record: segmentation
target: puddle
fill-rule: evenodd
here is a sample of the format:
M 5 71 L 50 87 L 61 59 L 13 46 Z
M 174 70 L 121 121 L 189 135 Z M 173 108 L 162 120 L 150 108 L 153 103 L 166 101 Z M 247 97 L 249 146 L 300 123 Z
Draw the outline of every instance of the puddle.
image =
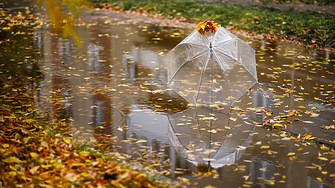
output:
M 54 35 L 51 28 L 44 24 L 33 30 L 34 24 L 29 26 L 19 25 L 1 32 L 3 44 L 0 49 L 2 88 L 9 88 L 11 84 L 30 86 L 35 101 L 33 105 L 41 112 L 49 111 L 50 119 L 61 119 L 72 131 L 74 140 L 86 139 L 87 143 L 93 143 L 106 151 L 116 151 L 130 155 L 134 159 L 161 170 L 166 177 L 174 178 L 183 177 L 191 179 L 192 185 L 196 187 L 203 187 L 209 185 L 221 187 L 223 182 L 229 187 L 334 187 L 334 152 L 326 151 L 304 143 L 295 141 L 260 127 L 266 120 L 277 117 L 278 123 L 286 127 L 287 131 L 302 135 L 310 133 L 322 140 L 334 142 L 335 138 L 334 119 L 334 73 L 335 55 L 322 51 L 316 51 L 291 43 L 264 41 L 240 36 L 256 50 L 257 70 L 259 82 L 236 102 L 232 113 L 228 108 L 214 109 L 190 107 L 182 97 L 166 86 L 167 74 L 166 54 L 193 30 L 189 28 L 174 27 L 167 22 L 156 22 L 147 17 L 125 16 L 124 14 L 89 10 L 78 27 L 78 33 L 83 42 L 84 51 L 78 49 L 71 39 L 63 40 Z M 326 157 L 327 161 L 319 158 Z

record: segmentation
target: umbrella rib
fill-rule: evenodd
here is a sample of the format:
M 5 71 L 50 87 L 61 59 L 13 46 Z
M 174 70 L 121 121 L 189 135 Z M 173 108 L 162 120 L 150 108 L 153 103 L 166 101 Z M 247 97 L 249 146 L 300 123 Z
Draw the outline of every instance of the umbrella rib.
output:
M 241 63 L 235 58 L 223 51 L 214 45 L 213 47 L 213 51 L 216 50 L 217 50 L 222 53 L 233 59 L 240 64 L 248 71 L 250 75 L 252 75 L 256 82 L 258 82 L 256 77 L 256 80 L 253 75 L 250 71 L 250 70 L 246 68 L 244 64 Z M 244 41 L 239 38 L 237 38 L 233 40 L 238 41 L 236 40 L 243 42 L 241 43 L 245 43 L 248 45 L 246 45 L 250 50 L 255 51 L 253 48 Z M 222 45 L 228 42 L 230 40 L 226 41 L 222 44 L 220 45 Z
M 215 53 L 215 51 L 218 51 L 224 54 L 225 55 L 226 55 L 234 60 L 241 65 L 242 65 L 245 70 L 247 70 L 250 75 L 252 75 L 252 76 L 255 80 L 257 82 L 258 82 L 256 77 L 256 79 L 255 79 L 252 73 L 251 73 L 249 69 L 245 67 L 245 65 L 241 63 L 235 58 L 223 51 L 219 49 L 213 48 L 213 52 Z M 218 57 L 217 59 L 219 60 Z
M 174 135 L 178 141 L 179 141 L 180 145 L 185 146 L 183 147 L 187 150 L 190 150 L 184 145 L 183 145 L 179 138 L 175 135 L 176 132 L 173 126 L 172 127 L 172 123 L 169 123 L 173 131 Z M 169 115 L 168 118 L 169 122 L 171 122 L 170 117 L 169 119 Z
M 197 94 L 196 98 L 195 102 L 196 100 L 195 104 L 197 104 L 197 101 L 199 96 L 200 86 L 202 81 L 203 75 L 205 72 L 206 68 L 208 64 L 208 62 L 210 57 L 208 57 L 208 59 L 207 59 L 203 70 L 201 74 L 200 73 L 200 78 L 198 83 Z
M 255 78 L 254 78 L 253 74 L 250 72 L 251 71 L 244 66 L 246 65 L 239 63 L 249 72 L 250 76 L 251 74 L 252 76 L 255 80 L 257 84 L 258 83 L 257 76 L 257 72 L 255 76 L 257 77 Z M 253 48 L 244 41 L 238 38 L 236 39 L 242 42 L 242 43 L 246 43 L 248 45 L 245 45 L 251 49 L 251 50 L 255 51 Z M 256 67 L 255 68 L 256 70 Z
M 173 75 L 171 78 L 168 82 L 169 85 L 173 79 L 181 69 L 181 67 L 182 67 L 188 62 L 191 60 L 192 60 L 201 56 L 204 55 L 204 51 L 206 51 L 206 49 L 205 49 L 199 53 L 188 60 L 185 61 L 178 69 Z
M 227 81 L 228 81 L 225 73 L 224 72 L 223 67 L 221 67 L 220 63 L 219 66 L 223 72 L 225 74 L 223 74 L 226 81 L 227 82 L 225 82 L 228 89 L 229 99 L 229 100 L 231 103 L 230 107 L 231 105 L 232 107 L 232 102 L 230 93 L 230 89 L 229 85 Z M 214 50 L 213 51 L 213 55 L 217 61 L 221 63 L 221 62 L 217 56 Z

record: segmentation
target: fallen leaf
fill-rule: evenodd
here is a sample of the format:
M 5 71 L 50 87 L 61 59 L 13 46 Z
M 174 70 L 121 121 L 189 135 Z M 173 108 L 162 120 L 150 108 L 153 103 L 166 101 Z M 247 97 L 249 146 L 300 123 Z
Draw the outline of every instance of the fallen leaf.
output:
M 20 160 L 15 157 L 11 157 L 1 160 L 6 163 L 17 163 L 22 162 Z
M 317 158 L 324 161 L 328 161 L 328 159 L 324 157 L 319 157 Z
M 146 140 L 140 140 L 136 141 L 136 143 L 144 143 L 148 141 Z
M 40 166 L 36 166 L 32 168 L 29 170 L 33 175 L 37 172 L 37 171 L 39 167 Z

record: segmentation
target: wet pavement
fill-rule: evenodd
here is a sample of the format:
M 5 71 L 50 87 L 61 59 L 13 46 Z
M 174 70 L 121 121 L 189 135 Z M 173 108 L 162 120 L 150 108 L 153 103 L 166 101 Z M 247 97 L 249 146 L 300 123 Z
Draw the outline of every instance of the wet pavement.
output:
M 335 55 L 324 51 L 318 51 L 290 43 L 251 39 L 247 36 L 239 36 L 256 50 L 258 83 L 235 103 L 232 111 L 227 107 L 212 109 L 190 107 L 184 99 L 166 85 L 167 71 L 166 54 L 192 31 L 192 27 L 163 20 L 157 20 L 139 15 L 130 15 L 102 10 L 86 10 L 78 22 L 77 30 L 85 48 L 80 50 L 71 39 L 63 40 L 54 34 L 44 11 L 40 17 L 36 8 L 22 8 L 23 15 L 29 11 L 37 16 L 31 23 L 18 22 L 8 28 L 3 25 L 14 21 L 7 17 L 2 25 L 0 53 L 1 65 L 1 87 L 6 90 L 12 85 L 21 85 L 31 88 L 27 96 L 33 96 L 35 100 L 33 105 L 37 112 L 53 120 L 60 120 L 71 129 L 74 142 L 85 141 L 107 152 L 116 151 L 129 155 L 134 159 L 159 170 L 161 175 L 171 178 L 186 178 L 191 180 L 190 187 L 204 187 L 208 185 L 223 187 L 335 187 L 335 152 L 331 148 L 335 141 L 334 114 L 334 75 Z M 300 138 L 309 133 L 328 144 L 321 147 L 309 142 L 294 140 L 300 134 Z M 263 123 L 269 119 L 275 127 L 295 134 L 290 137 L 279 131 L 263 128 Z M 11 10 L 14 16 L 17 10 Z

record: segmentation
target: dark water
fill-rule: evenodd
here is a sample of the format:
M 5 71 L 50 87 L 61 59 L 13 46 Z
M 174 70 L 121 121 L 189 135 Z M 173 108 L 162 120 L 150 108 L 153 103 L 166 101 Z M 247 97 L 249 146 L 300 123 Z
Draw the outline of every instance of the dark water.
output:
M 266 130 L 261 125 L 269 118 L 286 127 L 281 128 L 295 134 L 303 134 L 311 133 L 320 140 L 330 144 L 335 141 L 334 121 L 334 72 L 335 58 L 334 54 L 290 43 L 251 39 L 246 36 L 238 36 L 250 44 L 256 51 L 257 69 L 259 82 L 235 103 L 231 112 L 227 107 L 216 109 L 190 107 L 184 99 L 166 86 L 167 74 L 166 54 L 194 29 L 138 15 L 128 15 L 103 11 L 86 10 L 77 27 L 85 49 L 79 49 L 71 39 L 63 40 L 53 33 L 51 26 L 47 25 L 45 12 L 29 24 L 19 24 L 3 29 L 12 20 L 6 19 L 2 24 L 0 53 L 1 83 L 2 89 L 8 89 L 15 84 L 30 88 L 28 95 L 34 96 L 34 105 L 39 113 L 46 114 L 51 119 L 59 119 L 69 126 L 75 142 L 85 141 L 107 152 L 116 151 L 132 156 L 132 160 L 137 160 L 160 170 L 162 175 L 173 178 L 184 177 L 191 180 L 191 186 L 202 187 L 209 185 L 220 187 L 334 187 L 335 161 L 335 150 L 327 150 L 288 138 L 272 130 Z M 38 10 L 30 8 L 22 8 L 23 16 L 28 10 L 37 15 Z M 14 16 L 18 10 L 10 10 Z M 323 125 L 329 129 L 321 129 Z M 328 158 L 323 161 L 320 157 Z M 294 116 L 287 115 L 294 112 Z

